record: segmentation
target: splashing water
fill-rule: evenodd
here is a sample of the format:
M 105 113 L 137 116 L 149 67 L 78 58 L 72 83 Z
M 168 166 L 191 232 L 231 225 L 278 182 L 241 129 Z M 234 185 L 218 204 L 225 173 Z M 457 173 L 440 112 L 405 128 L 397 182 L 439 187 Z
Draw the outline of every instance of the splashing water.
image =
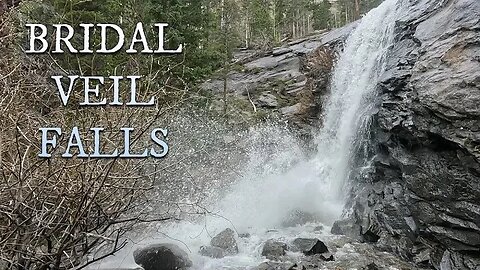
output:
M 308 159 L 300 156 L 298 152 L 279 150 L 284 152 L 281 160 L 273 160 L 273 164 L 301 159 L 287 170 L 267 170 L 268 174 L 259 176 L 256 172 L 239 181 L 220 204 L 220 212 L 230 219 L 238 229 L 261 228 L 266 229 L 281 226 L 282 221 L 293 211 L 299 210 L 317 215 L 320 221 L 329 225 L 339 218 L 344 206 L 345 185 L 350 176 L 350 163 L 355 151 L 355 146 L 362 143 L 362 133 L 366 128 L 375 105 L 375 89 L 384 68 L 387 51 L 393 40 L 393 32 L 396 10 L 396 0 L 388 0 L 365 16 L 347 40 L 343 52 L 338 61 L 332 77 L 331 92 L 323 117 L 323 126 L 316 137 L 317 152 L 314 158 Z M 284 145 L 294 144 L 294 140 L 288 139 Z M 254 155 L 253 160 L 259 162 L 258 156 Z M 271 164 L 265 164 L 267 169 Z
M 312 158 L 307 158 L 296 140 L 285 131 L 272 128 L 259 129 L 251 132 L 251 140 L 254 146 L 249 153 L 250 162 L 246 164 L 241 177 L 230 189 L 221 201 L 213 206 L 215 215 L 209 215 L 199 222 L 183 222 L 160 228 L 157 236 L 145 238 L 136 245 L 116 256 L 117 260 L 112 261 L 105 267 L 126 267 L 134 264 L 131 254 L 136 247 L 156 242 L 172 242 L 188 248 L 194 264 L 194 269 L 207 269 L 242 268 L 255 266 L 265 260 L 260 256 L 261 244 L 272 238 L 281 238 L 288 241 L 296 237 L 306 237 L 311 236 L 313 223 L 308 223 L 301 226 L 283 226 L 291 213 L 299 210 L 313 215 L 316 222 L 328 225 L 340 217 L 345 203 L 345 187 L 351 175 L 350 165 L 356 146 L 362 143 L 362 137 L 374 108 L 375 88 L 384 69 L 386 54 L 393 41 L 393 31 L 397 7 L 397 0 L 387 0 L 377 8 L 369 12 L 362 20 L 346 41 L 344 50 L 338 61 L 332 77 L 331 93 L 323 115 L 323 126 L 316 136 L 317 154 Z M 240 255 L 215 260 L 199 256 L 198 251 L 201 245 L 208 245 L 211 237 L 227 227 L 233 227 L 239 232 L 247 232 L 251 234 L 251 238 L 239 240 Z M 275 139 L 276 150 L 267 154 L 264 145 Z

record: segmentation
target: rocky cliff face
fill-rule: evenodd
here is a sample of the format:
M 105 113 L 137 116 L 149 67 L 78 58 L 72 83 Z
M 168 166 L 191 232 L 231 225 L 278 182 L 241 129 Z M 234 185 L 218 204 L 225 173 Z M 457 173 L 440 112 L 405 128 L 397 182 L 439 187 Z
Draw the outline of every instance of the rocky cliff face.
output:
M 281 47 L 275 48 L 269 51 L 241 51 L 237 53 L 231 65 L 232 67 L 227 77 L 227 100 L 228 114 L 231 118 L 238 117 L 249 120 L 253 118 L 272 117 L 289 121 L 306 133 L 310 133 L 310 129 L 319 123 L 318 116 L 322 109 L 323 100 L 327 93 L 331 73 L 337 53 L 343 47 L 343 42 L 357 24 L 353 23 L 345 27 L 328 32 L 317 32 L 306 38 L 293 41 Z M 213 99 L 210 105 L 210 109 L 223 114 L 224 107 L 223 94 L 225 88 L 223 75 L 219 74 L 201 85 L 201 89 L 208 93 L 212 94 Z
M 433 266 L 437 269 L 480 269 L 480 0 L 417 0 L 407 1 L 408 11 L 397 22 L 396 41 L 389 59 L 386 72 L 379 87 L 379 108 L 372 125 L 373 149 L 375 153 L 372 171 L 368 176 L 357 180 L 352 193 L 351 207 L 352 211 L 348 220 L 335 223 L 333 231 L 337 233 L 345 233 L 355 236 L 359 233 L 366 241 L 376 242 L 379 246 L 396 252 L 420 264 Z

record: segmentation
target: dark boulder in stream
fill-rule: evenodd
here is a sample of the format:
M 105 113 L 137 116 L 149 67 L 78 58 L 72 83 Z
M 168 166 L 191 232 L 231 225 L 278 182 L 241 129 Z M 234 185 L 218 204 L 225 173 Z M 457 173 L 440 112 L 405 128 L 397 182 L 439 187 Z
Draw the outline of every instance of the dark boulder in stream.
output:
M 329 251 L 327 247 L 323 242 L 318 239 L 298 238 L 291 242 L 293 246 L 299 251 L 303 253 L 308 256 L 309 255 L 328 253 Z
M 222 258 L 226 256 L 230 256 L 235 255 L 239 253 L 237 242 L 235 237 L 236 233 L 232 229 L 228 228 L 221 232 L 211 239 L 210 246 L 202 246 L 199 251 L 200 255 L 217 259 Z
M 261 255 L 266 257 L 269 258 L 275 258 L 286 255 L 287 245 L 285 243 L 273 240 L 268 240 L 263 246 Z
M 177 246 L 173 244 L 155 244 L 136 250 L 133 255 L 135 262 L 139 265 L 143 267 L 144 270 L 182 270 L 187 269 L 192 266 L 192 263 L 188 256 L 186 252 Z
M 226 255 L 233 255 L 238 254 L 239 251 L 235 237 L 236 233 L 231 229 L 227 228 L 214 237 L 210 242 L 211 246 L 220 248 L 220 249 L 224 250 Z

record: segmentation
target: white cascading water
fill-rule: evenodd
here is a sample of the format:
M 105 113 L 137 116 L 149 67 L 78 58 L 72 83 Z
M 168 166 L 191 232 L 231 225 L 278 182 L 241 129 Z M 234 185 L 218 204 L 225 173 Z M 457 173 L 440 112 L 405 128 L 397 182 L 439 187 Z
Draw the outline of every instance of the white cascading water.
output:
M 323 117 L 324 125 L 317 137 L 318 151 L 315 161 L 324 181 L 321 185 L 326 185 L 333 199 L 343 199 L 346 181 L 349 177 L 351 159 L 354 154 L 354 147 L 362 143 L 363 135 L 375 105 L 375 89 L 379 81 L 379 77 L 384 71 L 388 49 L 393 42 L 393 32 L 397 11 L 397 0 L 387 0 L 381 5 L 367 14 L 346 41 L 344 50 L 337 63 L 332 77 L 331 92 Z
M 397 13 L 397 0 L 387 0 L 377 8 L 369 12 L 361 21 L 346 41 L 344 49 L 336 65 L 332 79 L 330 96 L 323 115 L 323 127 L 316 136 L 317 154 L 312 158 L 306 157 L 298 143 L 284 131 L 266 128 L 262 130 L 251 131 L 251 141 L 260 143 L 252 148 L 249 154 L 250 163 L 245 165 L 241 178 L 236 181 L 221 201 L 211 205 L 213 215 L 208 215 L 200 221 L 182 222 L 159 228 L 156 235 L 144 236 L 129 248 L 125 249 L 112 260 L 101 267 L 107 268 L 126 267 L 134 265 L 132 253 L 137 247 L 153 243 L 172 242 L 188 250 L 194 265 L 193 269 L 203 270 L 245 268 L 256 266 L 266 260 L 260 256 L 262 244 L 268 239 L 277 238 L 289 241 L 297 237 L 322 237 L 317 233 L 312 236 L 313 228 L 321 224 L 328 226 L 341 215 L 345 202 L 345 185 L 350 176 L 350 164 L 356 144 L 362 143 L 360 134 L 365 129 L 374 108 L 375 88 L 384 69 L 386 54 L 393 41 L 393 30 Z M 252 236 L 238 241 L 240 253 L 236 256 L 219 259 L 211 259 L 198 255 L 199 246 L 209 245 L 211 237 L 228 227 L 233 228 L 239 232 L 247 232 Z M 315 222 L 292 227 L 282 226 L 292 212 L 298 210 L 316 216 Z M 267 156 L 261 145 L 276 139 L 277 152 Z M 328 238 L 328 233 L 326 229 L 322 234 Z

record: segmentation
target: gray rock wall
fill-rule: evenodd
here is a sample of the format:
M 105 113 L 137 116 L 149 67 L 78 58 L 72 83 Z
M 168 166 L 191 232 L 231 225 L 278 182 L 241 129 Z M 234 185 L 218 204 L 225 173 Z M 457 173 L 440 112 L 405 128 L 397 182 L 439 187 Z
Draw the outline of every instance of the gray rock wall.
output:
M 372 125 L 373 148 L 375 155 L 372 170 L 368 177 L 358 178 L 352 192 L 350 223 L 337 224 L 340 231 L 347 226 L 361 232 L 364 240 L 375 242 L 381 247 L 398 253 L 421 264 L 430 265 L 438 269 L 480 269 L 480 0 L 417 0 L 406 2 L 410 9 L 397 22 L 396 41 L 389 59 L 386 72 L 379 87 L 379 108 Z

